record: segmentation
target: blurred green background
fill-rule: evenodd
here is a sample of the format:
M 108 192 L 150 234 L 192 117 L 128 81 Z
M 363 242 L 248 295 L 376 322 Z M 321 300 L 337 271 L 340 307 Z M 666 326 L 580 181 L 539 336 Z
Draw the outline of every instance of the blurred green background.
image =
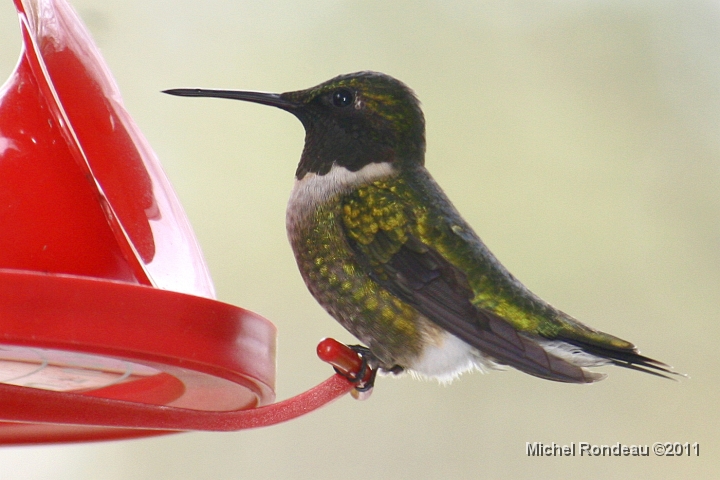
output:
M 159 156 L 196 230 L 221 300 L 256 311 L 279 326 L 278 399 L 295 395 L 331 375 L 331 369 L 315 358 L 315 345 L 324 336 L 353 341 L 310 297 L 301 280 L 285 236 L 284 211 L 304 137 L 300 123 L 285 112 L 260 106 L 212 99 L 183 99 L 159 94 L 162 89 L 180 87 L 254 89 L 280 92 L 308 87 L 341 73 L 370 69 L 392 74 L 414 88 L 423 103 L 428 129 L 427 166 L 463 214 L 502 262 L 534 292 L 586 323 L 637 343 L 645 354 L 671 364 L 691 377 L 676 383 L 608 366 L 609 379 L 591 386 L 559 385 L 512 371 L 464 376 L 449 387 L 405 378 L 380 380 L 369 402 L 344 398 L 317 412 L 284 425 L 235 433 L 193 433 L 143 440 L 82 445 L 0 448 L 0 479 L 186 479 L 285 478 L 302 479 L 712 478 L 720 471 L 718 358 L 720 286 L 720 4 L 716 1 L 393 1 L 266 0 L 246 1 L 77 0 L 72 3 L 87 24 L 120 86 L 126 105 Z M 650 444 L 660 441 L 700 443 L 700 458 L 528 458 L 525 442 Z M 0 5 L 0 79 L 11 73 L 19 52 L 20 37 L 13 5 L 7 0 Z

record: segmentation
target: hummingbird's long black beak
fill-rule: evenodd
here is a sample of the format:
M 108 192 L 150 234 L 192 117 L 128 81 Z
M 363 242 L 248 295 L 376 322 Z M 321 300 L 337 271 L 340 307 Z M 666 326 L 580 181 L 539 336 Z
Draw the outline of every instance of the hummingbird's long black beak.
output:
M 262 104 L 277 107 L 291 112 L 299 107 L 299 105 L 284 98 L 279 94 L 261 92 L 243 91 L 191 88 L 189 89 L 171 89 L 162 91 L 162 93 L 179 96 L 192 97 L 210 97 L 239 100 Z

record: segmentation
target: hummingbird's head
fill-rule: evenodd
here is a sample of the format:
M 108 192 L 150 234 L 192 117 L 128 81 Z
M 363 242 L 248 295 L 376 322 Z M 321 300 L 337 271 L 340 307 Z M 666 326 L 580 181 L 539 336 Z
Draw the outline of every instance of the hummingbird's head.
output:
M 324 175 L 336 164 L 354 172 L 371 163 L 390 163 L 398 169 L 424 163 L 425 139 L 424 119 L 419 102 L 412 91 L 405 84 L 385 74 L 365 71 L 339 76 L 309 89 L 278 94 L 254 92 L 193 89 L 170 90 L 165 93 L 187 96 L 210 96 L 243 100 L 274 106 L 292 113 L 302 122 L 306 131 L 305 146 L 295 175 L 299 180 L 309 173 Z
M 306 173 L 313 172 L 321 175 L 328 172 L 333 165 L 342 166 L 352 171 L 356 171 L 370 163 L 390 162 L 400 167 L 404 164 L 423 163 L 425 146 L 425 134 L 424 119 L 419 102 L 412 91 L 403 83 L 385 74 L 373 72 L 360 72 L 336 77 L 310 89 L 282 94 L 281 98 L 296 106 L 290 110 L 300 119 L 306 130 L 305 148 L 296 174 L 299 179 Z

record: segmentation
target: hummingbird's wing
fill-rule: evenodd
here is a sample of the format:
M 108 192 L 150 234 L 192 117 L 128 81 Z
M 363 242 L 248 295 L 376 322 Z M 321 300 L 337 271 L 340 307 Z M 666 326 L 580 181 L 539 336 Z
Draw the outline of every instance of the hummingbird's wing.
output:
M 477 308 L 471 301 L 475 294 L 462 270 L 452 264 L 435 249 L 420 240 L 416 234 L 415 214 L 404 207 L 401 198 L 392 198 L 384 192 L 381 208 L 365 208 L 367 203 L 351 196 L 346 199 L 344 207 L 344 225 L 347 239 L 359 262 L 366 267 L 377 282 L 430 320 L 498 362 L 539 377 L 564 382 L 585 383 L 597 380 L 602 376 L 585 370 L 545 351 L 542 346 L 517 331 L 511 325 L 492 313 Z M 368 227 L 368 220 L 373 216 L 377 227 Z
M 509 324 L 494 314 L 479 309 L 472 304 L 473 293 L 462 273 L 450 264 L 437 252 L 410 236 L 386 261 L 377 261 L 386 256 L 381 246 L 391 243 L 386 233 L 380 230 L 376 235 L 373 243 L 363 245 L 353 241 L 350 242 L 357 255 L 370 265 L 374 264 L 373 277 L 377 282 L 439 326 L 461 339 L 498 363 L 511 366 L 532 375 L 552 380 L 575 383 L 586 383 L 601 379 L 602 375 L 594 374 L 551 354 L 528 337 L 522 335 Z
M 343 206 L 343 223 L 348 241 L 358 260 L 371 272 L 374 280 L 436 324 L 499 363 L 511 366 L 532 375 L 552 380 L 576 383 L 587 383 L 599 380 L 605 376 L 583 369 L 593 363 L 612 363 L 656 374 L 652 369 L 669 373 L 667 365 L 637 354 L 633 345 L 570 320 L 560 320 L 572 335 L 568 338 L 544 337 L 532 331 L 520 330 L 499 315 L 477 305 L 478 287 L 471 285 L 471 277 L 495 275 L 510 283 L 517 282 L 496 261 L 473 233 L 467 238 L 471 231 L 439 190 L 431 190 L 430 200 L 439 204 L 429 208 L 419 202 L 428 201 L 428 194 L 419 199 L 415 194 L 426 185 L 409 186 L 403 181 L 365 187 L 346 197 Z M 623 343 L 622 347 L 603 344 L 606 337 Z

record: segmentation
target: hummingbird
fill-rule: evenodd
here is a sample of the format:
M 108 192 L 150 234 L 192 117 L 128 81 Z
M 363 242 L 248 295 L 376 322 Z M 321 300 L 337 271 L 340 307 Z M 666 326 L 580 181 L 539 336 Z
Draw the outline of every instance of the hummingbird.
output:
M 610 364 L 665 377 L 675 373 L 668 365 L 640 354 L 633 343 L 587 326 L 540 299 L 508 272 L 459 213 L 425 167 L 425 122 L 418 98 L 406 84 L 384 73 L 365 71 L 341 75 L 309 89 L 279 94 L 247 91 L 196 89 L 172 89 L 163 92 L 177 96 L 227 98 L 272 106 L 294 114 L 305 128 L 305 139 L 286 213 L 287 234 L 304 282 L 319 304 L 367 347 L 357 349 L 373 368 L 387 374 L 408 371 L 420 377 L 449 382 L 465 371 L 511 367 L 540 378 L 568 383 L 592 383 L 606 376 L 587 368 Z

